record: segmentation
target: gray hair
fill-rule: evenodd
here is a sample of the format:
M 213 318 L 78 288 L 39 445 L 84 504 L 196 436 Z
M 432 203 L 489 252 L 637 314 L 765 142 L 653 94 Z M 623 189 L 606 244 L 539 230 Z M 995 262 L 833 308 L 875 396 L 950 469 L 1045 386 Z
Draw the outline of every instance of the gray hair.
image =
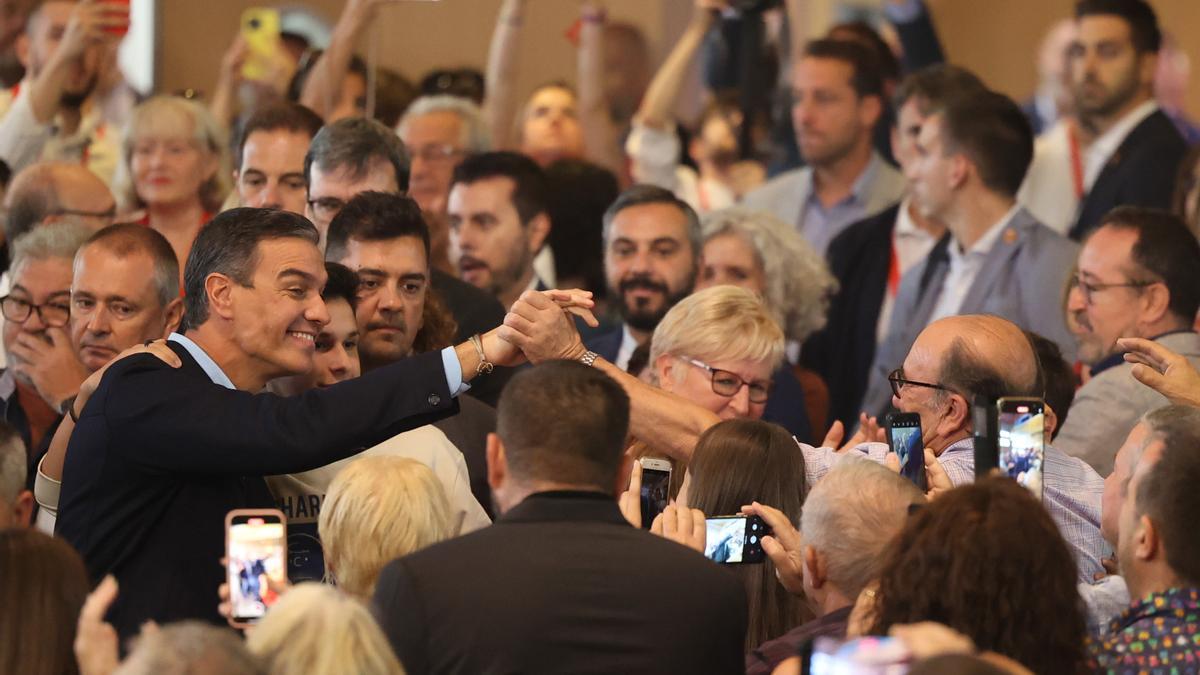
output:
M 440 112 L 448 112 L 456 114 L 462 122 L 462 136 L 461 143 L 463 151 L 473 154 L 491 151 L 491 138 L 489 129 L 479 106 L 469 99 L 456 96 L 442 94 L 420 97 L 410 105 L 397 126 L 397 132 L 402 138 L 405 129 L 414 117 Z
M 242 640 L 229 629 L 213 626 L 197 621 L 183 621 L 160 627 L 157 631 L 141 634 L 128 658 L 114 671 L 113 675 L 189 675 L 195 673 L 221 673 L 227 675 L 258 675 L 266 672 L 260 660 L 249 652 Z
M 76 222 L 57 222 L 38 227 L 18 238 L 13 245 L 11 272 L 14 276 L 17 270 L 26 262 L 60 258 L 73 261 L 77 251 L 92 234 L 92 230 Z
M 893 541 L 906 523 L 909 505 L 924 503 L 924 497 L 914 485 L 885 467 L 865 459 L 847 457 L 841 461 L 812 488 L 804 504 L 800 522 L 805 546 L 819 550 L 828 560 L 829 580 L 847 597 L 854 598 L 871 582 L 878 578 Z
M 784 330 L 790 340 L 801 341 L 825 325 L 831 299 L 838 285 L 822 257 L 789 225 L 770 213 L 739 207 L 733 207 L 709 213 L 701 223 L 704 243 L 716 237 L 726 235 L 738 236 L 753 248 L 766 282 L 764 301 Z
M 0 423 L 0 508 L 8 507 L 15 503 L 17 498 L 25 488 L 28 470 L 27 465 L 27 454 L 23 440 L 13 427 L 5 423 Z
M 645 184 L 639 184 L 631 187 L 622 192 L 603 214 L 603 243 L 606 253 L 610 243 L 612 226 L 616 216 L 625 209 L 637 206 L 652 204 L 666 204 L 674 206 L 685 216 L 687 236 L 693 252 L 693 259 L 699 260 L 702 244 L 701 229 L 698 215 L 690 205 L 680 199 L 672 192 L 661 187 Z

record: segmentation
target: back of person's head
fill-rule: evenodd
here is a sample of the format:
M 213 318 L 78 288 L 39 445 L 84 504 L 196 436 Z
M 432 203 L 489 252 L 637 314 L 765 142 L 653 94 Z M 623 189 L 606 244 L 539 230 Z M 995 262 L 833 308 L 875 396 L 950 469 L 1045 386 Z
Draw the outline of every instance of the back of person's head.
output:
M 976 90 L 962 92 L 946 97 L 932 114 L 940 114 L 943 152 L 947 154 L 962 152 L 975 167 L 981 182 L 986 188 L 1006 197 L 1014 197 L 1020 188 L 1033 157 L 1034 137 L 1029 121 L 1016 103 L 1006 96 L 997 92 Z
M 5 208 L 4 233 L 7 241 L 11 242 L 44 222 L 50 217 L 58 215 L 72 215 L 64 210 L 63 179 L 70 173 L 77 190 L 80 180 L 93 183 L 86 188 L 98 194 L 107 192 L 108 188 L 88 170 L 75 163 L 48 161 L 34 164 L 17 173 L 5 195 Z
M 1042 397 L 1044 389 L 1033 345 L 1023 331 L 1014 324 L 1002 318 L 988 315 L 964 315 L 942 320 L 947 322 L 944 326 L 960 333 L 942 354 L 939 380 L 945 387 L 965 397 L 984 396 L 994 400 L 1006 396 Z M 939 396 L 945 396 L 947 392 L 939 390 Z
M 1100 226 L 1136 232 L 1137 240 L 1132 249 L 1131 260 L 1137 269 L 1134 277 L 1138 279 L 1160 279 L 1170 294 L 1168 310 L 1181 326 L 1190 328 L 1200 308 L 1200 277 L 1196 273 L 1200 266 L 1200 243 L 1182 220 L 1174 214 L 1163 210 L 1131 206 L 1120 206 L 1107 213 Z
M 69 222 L 58 222 L 39 227 L 26 233 L 12 243 L 12 262 L 10 269 L 13 276 L 28 262 L 52 259 L 64 259 L 73 261 L 77 251 L 92 235 L 92 231 L 80 224 Z
M 858 41 L 826 38 L 809 42 L 804 48 L 804 58 L 836 60 L 848 65 L 852 68 L 851 85 L 858 97 L 878 97 L 882 101 L 884 94 L 884 83 L 882 70 L 877 57 L 872 49 Z
M 358 675 L 397 675 L 404 672 L 385 636 L 365 605 L 358 600 L 332 587 L 314 582 L 305 582 L 292 587 L 273 605 L 263 618 L 247 636 L 246 647 L 264 662 L 266 675 L 291 675 L 295 673 L 314 675 L 339 675 L 343 673 L 354 673 Z
M 943 654 L 918 661 L 907 671 L 908 675 L 1004 675 L 1010 672 L 992 664 L 980 656 L 965 654 Z
M 928 621 L 940 622 L 972 639 L 978 648 L 1010 657 L 1037 673 L 1077 673 L 1082 661 L 1086 625 L 1076 583 L 1077 568 L 1071 552 L 1045 508 L 1028 490 L 1006 477 L 992 477 L 953 489 L 914 513 L 901 532 L 881 573 L 871 633 L 883 635 L 894 625 Z
M 322 172 L 346 171 L 352 178 L 362 178 L 382 163 L 392 170 L 400 193 L 407 192 L 409 179 L 409 156 L 402 142 L 392 130 L 375 120 L 356 117 L 350 117 L 325 125 L 314 137 L 305 158 L 304 171 L 305 180 L 311 186 L 312 168 L 315 164 Z
M 1066 420 L 1075 396 L 1078 380 L 1072 365 L 1065 360 L 1057 343 L 1033 331 L 1025 331 L 1036 353 L 1041 380 L 1044 384 L 1044 401 L 1055 413 L 1057 423 L 1051 439 L 1056 438 Z
M 209 319 L 209 304 L 205 283 L 209 275 L 216 273 L 224 275 L 245 287 L 252 284 L 255 265 L 259 259 L 258 246 L 263 241 L 285 238 L 298 238 L 317 245 L 319 235 L 314 225 L 303 216 L 282 210 L 239 207 L 220 213 L 202 229 L 193 244 L 184 269 L 185 311 L 181 331 L 198 327 Z
M 392 456 L 364 456 L 353 461 L 338 473 L 330 484 L 320 513 L 318 526 L 328 574 L 343 591 L 360 598 L 368 598 L 372 594 L 380 571 L 388 562 L 453 536 L 456 530 L 444 490 L 430 469 L 416 460 Z
M 756 502 L 778 508 L 793 522 L 799 521 L 805 492 L 805 473 L 803 456 L 791 434 L 777 425 L 755 420 L 734 419 L 724 421 L 706 430 L 698 440 L 688 467 L 689 476 L 686 497 L 687 507 L 698 509 L 710 516 L 738 514 L 742 506 Z M 761 565 L 740 565 L 736 570 L 746 585 L 749 613 L 746 647 L 751 650 L 764 641 L 780 636 L 808 617 L 803 600 L 784 589 L 777 581 L 773 564 L 768 561 Z
M 871 583 L 878 578 L 896 537 L 907 522 L 910 505 L 925 503 L 924 496 L 912 483 L 877 463 L 866 461 L 842 461 L 812 487 L 805 501 L 799 525 L 804 535 L 804 545 L 818 551 L 825 559 L 826 578 L 847 598 L 854 599 Z
M 214 626 L 200 621 L 189 620 L 168 624 L 151 631 L 144 631 L 137 639 L 128 657 L 113 671 L 113 675 L 262 675 L 266 672 L 261 661 L 249 651 L 239 636 L 228 628 Z
M 914 72 L 902 80 L 893 97 L 893 104 L 897 110 L 905 105 L 909 100 L 913 100 L 922 114 L 927 115 L 951 96 L 965 92 L 986 90 L 985 84 L 973 73 L 962 67 L 951 64 L 943 63 L 928 66 Z
M 256 132 L 270 132 L 281 131 L 304 135 L 311 140 L 318 132 L 324 123 L 320 116 L 310 109 L 300 104 L 288 101 L 280 101 L 260 107 L 252 113 L 243 124 L 236 148 L 236 153 L 233 159 L 235 168 L 240 168 L 245 145 L 250 136 Z
M 600 371 L 572 361 L 550 361 L 517 373 L 504 388 L 497 407 L 497 434 L 503 445 L 509 476 L 519 484 L 546 482 L 592 487 L 610 494 L 615 489 L 629 423 L 629 398 L 620 385 Z
M 415 237 L 421 241 L 428 261 L 430 250 L 430 233 L 419 206 L 410 197 L 389 193 L 369 191 L 355 195 L 330 222 L 325 256 L 330 260 L 343 260 L 348 255 L 347 246 L 350 240 L 365 242 L 388 241 L 402 237 Z
M 327 303 L 332 300 L 339 299 L 344 301 L 353 309 L 357 307 L 357 293 L 359 285 L 358 275 L 352 270 L 345 266 L 335 262 L 327 261 L 325 265 L 327 276 L 326 286 L 321 290 L 321 296 Z
M 619 185 L 615 175 L 602 167 L 580 159 L 559 159 L 545 168 L 548 191 L 548 213 L 553 226 L 548 237 L 548 243 L 553 251 L 559 287 L 571 287 L 568 281 L 580 284 L 581 288 L 592 291 L 596 299 L 605 297 L 607 290 L 603 265 L 603 214 L 619 194 Z
M 483 73 L 476 69 L 468 68 L 445 69 L 439 68 L 425 74 L 418 85 L 418 89 L 422 96 L 435 96 L 446 95 L 466 99 L 478 105 L 482 104 L 484 96 L 485 80 Z
M 19 433 L 8 423 L 0 421 L 0 530 L 7 527 L 28 525 L 28 522 L 17 522 L 19 515 L 22 520 L 29 517 L 24 510 L 31 509 L 31 505 L 17 503 L 21 500 L 28 502 L 27 492 L 25 488 L 28 476 L 28 459 L 25 444 Z
M 837 40 L 855 43 L 867 48 L 875 59 L 881 76 L 885 82 L 898 80 L 900 73 L 900 63 L 890 46 L 876 30 L 866 21 L 859 20 L 837 24 L 830 28 L 826 35 L 827 39 Z
M 773 371 L 783 360 L 785 344 L 784 333 L 764 303 L 754 293 L 738 287 L 723 285 L 702 290 L 685 298 L 668 311 L 653 333 L 649 361 L 652 368 L 664 354 L 697 359 L 705 362 L 746 360 L 769 363 Z M 680 362 L 671 367 L 674 377 L 682 378 L 688 364 Z
M 620 212 L 633 207 L 655 204 L 664 204 L 676 207 L 685 219 L 688 240 L 692 247 L 694 258 L 699 259 L 703 241 L 699 216 L 691 206 L 677 197 L 672 191 L 658 186 L 646 184 L 638 184 L 624 190 L 611 204 L 603 215 L 603 239 L 606 252 L 611 241 L 613 223 Z
M 549 199 L 545 172 L 530 158 L 519 153 L 504 151 L 477 154 L 466 158 L 454 169 L 452 185 L 462 184 L 467 185 L 484 180 L 496 178 L 509 178 L 514 184 L 510 198 L 522 223 L 529 223 L 534 217 L 547 211 Z
M 1200 540 L 1196 535 L 1195 514 L 1200 512 L 1200 439 L 1200 409 L 1188 406 L 1172 405 L 1152 412 L 1144 418 L 1152 437 L 1162 441 L 1162 451 L 1157 461 L 1140 477 L 1136 492 L 1136 513 L 1139 518 L 1147 518 L 1153 523 L 1170 570 L 1180 581 L 1181 586 L 1200 587 Z
M 138 224 L 124 223 L 107 227 L 93 234 L 80 248 L 76 256 L 76 263 L 84 250 L 93 247 L 102 248 L 121 260 L 139 254 L 148 256 L 153 263 L 154 272 L 152 280 L 160 306 L 165 306 L 180 296 L 179 265 L 178 259 L 171 246 L 164 236 L 155 230 Z
M 0 529 L 0 618 L 0 672 L 27 675 L 58 675 L 78 672 L 73 647 L 79 613 L 89 591 L 88 574 L 80 557 L 68 543 L 31 528 Z
M 1128 24 L 1133 45 L 1139 54 L 1157 54 L 1162 46 L 1163 38 L 1154 9 L 1146 0 L 1080 0 L 1075 6 L 1075 15 L 1078 20 L 1089 16 L 1106 15 L 1117 16 Z
M 459 118 L 461 126 L 461 150 L 469 154 L 479 154 L 491 150 L 491 138 L 489 129 L 479 105 L 467 98 L 446 94 L 422 96 L 414 101 L 408 108 L 399 122 L 397 129 L 400 136 L 404 138 L 406 129 L 415 118 L 436 113 L 452 113 Z
M 751 246 L 761 266 L 766 285 L 763 300 L 789 339 L 801 342 L 812 333 L 824 326 L 831 299 L 838 283 L 829 271 L 826 262 L 794 228 L 769 212 L 737 207 L 733 207 L 706 214 L 702 226 L 705 243 L 724 234 L 735 236 Z

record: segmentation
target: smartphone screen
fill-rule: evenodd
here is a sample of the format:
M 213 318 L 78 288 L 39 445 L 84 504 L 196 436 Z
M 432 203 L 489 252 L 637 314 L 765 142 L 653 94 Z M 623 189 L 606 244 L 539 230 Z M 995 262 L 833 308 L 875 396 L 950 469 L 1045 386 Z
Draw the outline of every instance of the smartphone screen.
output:
M 654 520 L 665 508 L 669 501 L 669 491 L 671 475 L 671 467 L 668 461 L 645 458 L 641 460 L 642 468 L 642 478 L 640 498 L 642 525 L 642 529 L 650 529 Z
M 927 491 L 924 461 L 924 448 L 919 415 L 915 413 L 891 413 L 887 418 L 889 448 L 899 457 L 902 476 L 910 480 L 923 492 Z
M 760 537 L 771 534 L 764 521 L 758 516 L 736 515 L 715 517 L 706 519 L 706 543 L 705 554 L 709 559 L 721 564 L 763 563 L 765 556 Z
M 275 510 L 234 510 L 227 517 L 227 571 L 233 615 L 230 620 L 238 625 L 252 623 L 261 618 L 278 597 L 278 592 L 286 585 L 286 531 L 283 513 Z
M 1024 398 L 1003 398 L 998 401 L 998 464 L 1005 474 L 1014 479 L 1040 498 L 1043 492 L 1044 433 L 1044 405 L 1041 400 Z

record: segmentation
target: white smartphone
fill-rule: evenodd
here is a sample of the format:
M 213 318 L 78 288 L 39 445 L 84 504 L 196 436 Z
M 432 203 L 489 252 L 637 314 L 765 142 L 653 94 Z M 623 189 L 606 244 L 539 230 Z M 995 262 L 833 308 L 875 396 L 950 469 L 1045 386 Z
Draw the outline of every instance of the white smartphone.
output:
M 642 467 L 642 477 L 640 498 L 642 521 L 642 526 L 645 530 L 650 528 L 656 516 L 663 511 L 669 502 L 669 496 L 672 467 L 668 460 L 659 458 L 646 457 L 639 460 Z
M 229 621 L 232 626 L 243 627 L 255 623 L 277 599 L 280 591 L 286 586 L 286 518 L 281 511 L 274 509 L 239 509 L 228 512 L 226 519 L 226 564 L 232 611 Z

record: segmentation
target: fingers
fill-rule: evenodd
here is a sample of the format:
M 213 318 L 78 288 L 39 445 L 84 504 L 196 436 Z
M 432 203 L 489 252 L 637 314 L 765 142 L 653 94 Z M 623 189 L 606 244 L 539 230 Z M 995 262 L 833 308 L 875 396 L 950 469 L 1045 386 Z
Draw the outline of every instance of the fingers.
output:
M 742 508 L 743 513 L 749 515 L 758 515 L 772 531 L 774 538 L 780 542 L 784 547 L 790 550 L 798 549 L 800 544 L 800 534 L 788 517 L 781 511 L 773 507 L 754 502 L 750 505 Z
M 568 313 L 581 318 L 592 328 L 596 328 L 600 325 L 598 320 L 590 310 L 578 307 L 569 307 L 564 309 Z
M 691 535 L 689 538 L 689 545 L 703 554 L 706 547 L 706 535 L 707 531 L 705 514 L 698 509 L 688 509 L 691 520 Z
M 1132 376 L 1138 381 L 1144 385 L 1160 392 L 1166 385 L 1166 379 L 1157 369 L 1152 366 L 1144 365 L 1139 363 L 1133 366 L 1131 370 Z
M 1126 357 L 1132 354 L 1143 358 L 1150 365 L 1161 370 L 1166 364 L 1170 357 L 1176 355 L 1172 351 L 1153 341 L 1140 338 L 1119 338 L 1116 345 L 1126 353 Z
M 840 447 L 842 439 L 844 438 L 845 432 L 844 426 L 840 420 L 836 420 L 830 427 L 822 443 L 822 447 L 827 447 L 836 449 Z
M 899 458 L 897 454 L 893 452 L 889 452 L 885 455 L 884 462 L 884 466 L 896 473 L 899 474 L 901 470 L 901 466 Z
M 659 536 L 664 536 L 664 517 L 665 511 L 656 515 L 656 516 L 651 525 L 650 532 Z
M 633 462 L 628 490 L 640 496 L 643 470 L 641 460 Z
M 678 508 L 673 502 L 666 507 L 661 515 L 662 527 L 662 533 L 664 537 L 673 540 L 677 540 L 679 531 L 678 514 Z M 656 522 L 660 519 L 656 517 Z
M 107 575 L 93 591 L 88 595 L 80 614 L 80 621 L 103 622 L 103 619 L 109 608 L 116 598 L 118 593 L 118 583 L 112 575 Z
M 558 307 L 555 301 L 542 292 L 527 290 L 520 296 L 519 301 L 525 303 L 538 310 L 545 310 Z
M 621 494 L 618 500 L 618 504 L 619 508 L 626 520 L 633 527 L 638 528 L 642 527 L 640 507 L 640 494 L 636 493 L 631 490 L 627 490 Z
M 929 495 L 932 496 L 940 492 L 952 489 L 954 486 L 944 468 L 931 449 L 927 448 L 924 451 L 926 472 Z
M 559 289 L 554 289 L 541 292 L 542 295 L 564 308 L 571 306 L 586 308 L 590 309 L 595 306 L 592 292 L 578 289 L 571 289 L 567 290 Z
M 166 345 L 166 341 L 156 341 L 147 347 L 147 351 L 174 368 L 178 368 L 182 366 L 182 362 L 178 355 Z

